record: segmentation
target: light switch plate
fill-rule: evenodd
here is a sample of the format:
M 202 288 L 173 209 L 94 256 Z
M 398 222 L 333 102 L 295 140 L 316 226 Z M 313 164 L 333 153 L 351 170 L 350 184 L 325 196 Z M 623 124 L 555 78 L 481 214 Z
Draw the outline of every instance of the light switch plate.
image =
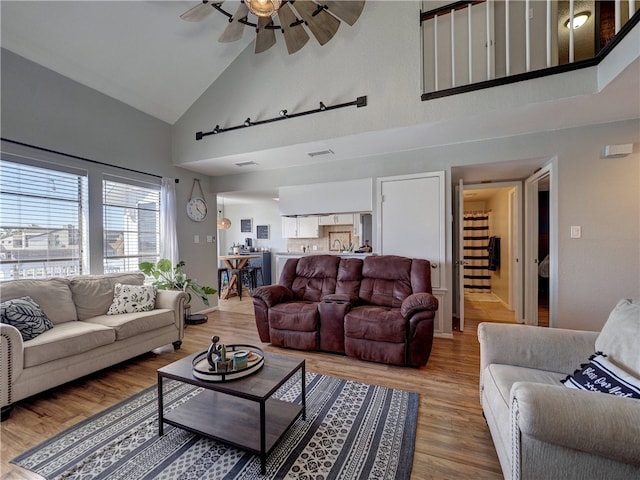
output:
M 200 236 L 198 235 L 194 235 L 194 243 L 200 243 Z
M 571 238 L 581 238 L 581 226 L 571 226 L 570 235 Z

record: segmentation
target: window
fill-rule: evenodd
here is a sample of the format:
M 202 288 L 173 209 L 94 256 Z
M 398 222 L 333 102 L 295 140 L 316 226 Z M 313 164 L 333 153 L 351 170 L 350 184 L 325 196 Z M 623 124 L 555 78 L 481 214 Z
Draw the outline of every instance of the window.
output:
M 23 278 L 40 278 L 87 273 L 86 220 L 87 204 L 87 175 L 84 171 L 51 165 L 47 163 L 10 161 L 4 157 L 0 161 L 0 281 Z
M 109 176 L 103 180 L 104 273 L 139 271 L 138 264 L 143 261 L 157 262 L 159 258 L 159 228 L 160 186 Z

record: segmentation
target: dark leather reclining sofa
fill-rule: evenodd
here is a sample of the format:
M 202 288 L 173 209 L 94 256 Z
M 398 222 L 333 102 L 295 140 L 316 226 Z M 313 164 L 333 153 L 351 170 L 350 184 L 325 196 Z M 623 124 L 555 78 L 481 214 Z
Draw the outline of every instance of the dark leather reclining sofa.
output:
M 430 261 L 391 255 L 370 256 L 363 258 L 343 258 L 332 255 L 313 255 L 304 257 L 287 259 L 278 284 L 259 287 L 252 292 L 257 328 L 262 341 L 276 346 L 304 350 L 317 350 L 339 353 L 365 360 L 397 365 L 419 367 L 426 364 L 432 348 L 435 315 L 438 307 L 438 301 L 431 293 Z

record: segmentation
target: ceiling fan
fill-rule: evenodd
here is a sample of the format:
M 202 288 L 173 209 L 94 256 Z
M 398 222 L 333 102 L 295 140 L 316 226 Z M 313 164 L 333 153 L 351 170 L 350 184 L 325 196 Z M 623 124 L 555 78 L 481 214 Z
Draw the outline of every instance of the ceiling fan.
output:
M 320 2 L 309 0 L 242 0 L 234 14 L 229 13 L 222 7 L 223 1 L 212 1 L 204 0 L 179 16 L 184 20 L 197 22 L 204 19 L 215 9 L 228 17 L 229 24 L 219 38 L 219 42 L 232 42 L 241 39 L 245 26 L 254 27 L 256 32 L 255 53 L 261 53 L 272 47 L 276 42 L 276 31 L 280 30 L 283 34 L 289 55 L 293 54 L 302 48 L 310 38 L 306 30 L 307 27 L 321 46 L 325 44 L 336 34 L 342 20 L 352 26 L 357 21 L 364 7 L 365 0 L 324 1 Z M 257 23 L 249 20 L 250 13 L 256 17 Z M 279 25 L 275 24 L 273 19 L 277 14 Z

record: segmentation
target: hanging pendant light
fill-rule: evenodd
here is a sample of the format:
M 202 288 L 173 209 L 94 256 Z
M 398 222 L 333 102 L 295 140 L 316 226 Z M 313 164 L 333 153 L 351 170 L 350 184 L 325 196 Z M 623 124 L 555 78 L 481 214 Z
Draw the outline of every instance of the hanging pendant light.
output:
M 219 210 L 218 209 L 217 229 L 220 230 L 226 230 L 230 229 L 231 225 L 231 221 L 230 219 L 223 216 L 223 210 Z M 222 198 L 223 205 L 223 209 L 224 209 L 224 198 Z
M 253 14 L 259 17 L 268 17 L 273 16 L 277 12 L 281 5 L 282 1 L 280 0 L 244 0 L 244 3 Z
M 228 230 L 231 226 L 231 220 L 225 217 L 219 217 L 217 221 L 217 229 L 220 230 Z

